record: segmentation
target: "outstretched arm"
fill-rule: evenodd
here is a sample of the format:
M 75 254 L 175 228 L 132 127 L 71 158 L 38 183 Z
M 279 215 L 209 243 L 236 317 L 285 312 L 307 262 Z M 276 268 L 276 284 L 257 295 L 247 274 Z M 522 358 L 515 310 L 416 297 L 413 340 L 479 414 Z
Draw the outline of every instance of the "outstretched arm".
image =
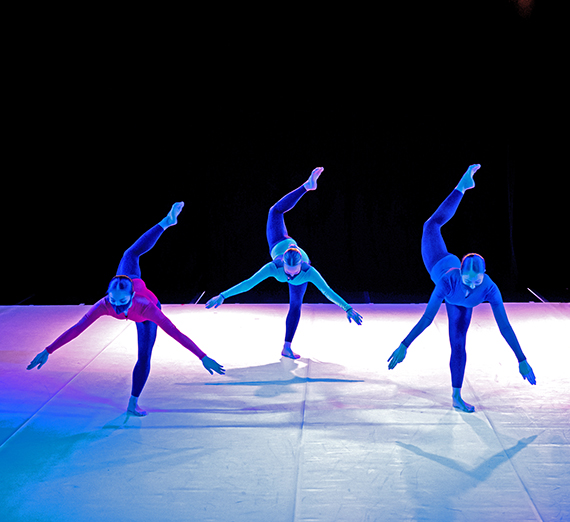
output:
M 350 322 L 354 321 L 358 325 L 362 325 L 362 316 L 351 307 L 345 300 L 332 290 L 318 271 L 313 267 L 311 267 L 309 276 L 311 281 L 321 292 L 327 299 L 341 308 L 346 312 L 348 321 Z
M 407 353 L 407 349 L 410 345 L 433 321 L 442 303 L 442 296 L 438 288 L 436 287 L 431 296 L 423 315 L 401 344 L 391 355 L 388 360 L 390 370 L 395 368 L 397 364 L 403 361 Z
M 490 302 L 495 319 L 502 335 L 513 351 L 519 363 L 519 371 L 524 379 L 529 381 L 530 384 L 535 385 L 536 383 L 536 379 L 532 369 L 528 363 L 516 336 L 516 335 L 508 319 L 500 293 L 497 288 L 496 294 Z
M 219 374 L 225 374 L 223 367 L 214 360 L 208 357 L 190 338 L 180 331 L 164 313 L 154 305 L 150 305 L 145 311 L 145 317 L 155 323 L 165 332 L 187 349 L 196 355 L 202 362 L 205 368 L 211 375 L 214 371 Z
M 100 300 L 74 325 L 63 333 L 52 343 L 44 350 L 37 355 L 27 367 L 28 370 L 32 369 L 37 366 L 39 370 L 47 361 L 49 356 L 54 351 L 68 343 L 77 337 L 99 318 L 103 315 L 105 310 Z
M 210 299 L 205 305 L 207 309 L 216 308 L 222 304 L 226 298 L 242 293 L 244 293 L 250 290 L 262 281 L 272 276 L 275 276 L 275 265 L 270 262 L 265 265 L 257 272 L 253 276 L 216 296 Z

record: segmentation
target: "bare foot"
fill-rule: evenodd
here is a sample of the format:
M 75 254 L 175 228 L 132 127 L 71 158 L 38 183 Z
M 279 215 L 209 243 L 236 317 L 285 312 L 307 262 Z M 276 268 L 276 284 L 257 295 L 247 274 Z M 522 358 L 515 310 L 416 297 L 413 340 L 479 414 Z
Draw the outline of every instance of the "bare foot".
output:
M 131 396 L 128 406 L 127 411 L 128 414 L 141 417 L 147 415 L 147 412 L 143 410 L 139 407 L 137 403 L 138 399 L 137 397 Z
M 169 213 L 159 224 L 165 229 L 169 227 L 177 224 L 177 217 L 181 212 L 184 206 L 184 202 L 176 202 L 172 207 Z
M 475 187 L 475 183 L 473 177 L 475 173 L 481 166 L 480 164 L 474 164 L 469 167 L 461 179 L 459 183 L 456 188 L 463 193 L 467 190 Z
M 127 413 L 131 415 L 136 416 L 142 417 L 147 415 L 147 412 L 141 409 L 140 407 L 136 406 L 134 409 L 134 410 L 130 408 L 127 409 Z
M 471 413 L 475 411 L 475 407 L 467 403 L 460 397 L 453 396 L 453 407 L 461 411 Z
M 319 167 L 314 169 L 311 174 L 304 186 L 307 191 L 311 190 L 315 190 L 317 187 L 317 180 L 319 176 L 320 176 L 324 169 L 323 167 Z
M 301 356 L 297 354 L 294 353 L 291 349 L 291 348 L 284 347 L 281 354 L 283 357 L 287 357 L 293 359 L 299 359 Z

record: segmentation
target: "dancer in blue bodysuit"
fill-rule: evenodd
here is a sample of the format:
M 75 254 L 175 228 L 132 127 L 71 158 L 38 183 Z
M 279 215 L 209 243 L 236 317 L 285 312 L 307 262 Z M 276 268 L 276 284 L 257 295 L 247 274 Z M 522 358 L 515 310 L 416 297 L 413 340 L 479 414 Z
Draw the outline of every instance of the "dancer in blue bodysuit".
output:
M 310 261 L 307 255 L 288 234 L 284 221 L 284 213 L 292 209 L 305 193 L 317 189 L 317 180 L 324 168 L 316 168 L 312 172 L 307 182 L 292 192 L 285 196 L 270 209 L 267 224 L 266 233 L 271 257 L 273 261 L 266 264 L 255 274 L 250 278 L 223 292 L 206 303 L 207 308 L 218 307 L 229 297 L 248 291 L 265 279 L 272 277 L 283 283 L 289 283 L 290 305 L 286 321 L 285 343 L 282 352 L 282 356 L 295 359 L 301 357 L 292 351 L 291 344 L 300 319 L 302 303 L 308 282 L 312 283 L 332 302 L 340 307 L 346 312 L 349 322 L 354 320 L 359 326 L 362 322 L 362 317 L 336 293 L 331 289 L 316 269 L 310 265 Z
M 461 411 L 474 412 L 474 407 L 462 400 L 461 391 L 466 363 L 466 336 L 474 307 L 485 301 L 489 302 L 501 333 L 517 357 L 521 375 L 532 384 L 536 384 L 535 376 L 523 353 L 516 336 L 509 322 L 498 287 L 485 272 L 485 260 L 477 254 L 467 254 L 460 263 L 458 258 L 448 252 L 441 234 L 441 227 L 453 217 L 466 190 L 475 187 L 473 176 L 481 165 L 471 165 L 453 191 L 424 225 L 421 247 L 422 257 L 427 270 L 436 285 L 422 317 L 397 349 L 393 353 L 388 360 L 390 370 L 404 360 L 409 346 L 432 322 L 442 303 L 445 299 L 448 318 L 451 353 L 450 365 L 453 391 L 453 406 Z

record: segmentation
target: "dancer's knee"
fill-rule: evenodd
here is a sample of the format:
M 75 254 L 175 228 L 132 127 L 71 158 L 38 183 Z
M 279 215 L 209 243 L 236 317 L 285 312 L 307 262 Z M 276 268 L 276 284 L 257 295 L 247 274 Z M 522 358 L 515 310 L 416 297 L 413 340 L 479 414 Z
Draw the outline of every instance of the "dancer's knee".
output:
M 274 217 L 284 213 L 278 210 L 278 203 L 277 203 L 270 207 L 268 214 L 268 219 L 270 220 Z
M 466 359 L 466 350 L 465 343 L 457 342 L 452 345 L 451 356 L 451 361 L 461 361 Z
M 423 225 L 423 229 L 424 235 L 426 232 L 435 231 L 439 231 L 444 223 L 440 220 L 439 220 L 433 216 L 432 215 Z

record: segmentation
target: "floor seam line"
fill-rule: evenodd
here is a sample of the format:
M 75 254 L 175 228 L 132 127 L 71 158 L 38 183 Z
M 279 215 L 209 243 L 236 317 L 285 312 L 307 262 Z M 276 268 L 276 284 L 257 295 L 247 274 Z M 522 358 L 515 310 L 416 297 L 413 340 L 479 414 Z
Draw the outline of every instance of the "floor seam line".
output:
M 307 365 L 306 379 L 304 386 L 304 393 L 300 429 L 300 438 L 297 456 L 297 468 L 295 490 L 295 495 L 293 505 L 293 522 L 297 519 L 297 508 L 299 504 L 301 475 L 301 466 L 304 447 L 304 435 L 307 395 L 309 380 L 308 382 L 309 372 L 309 368 L 311 361 L 309 358 Z
M 494 435 L 498 442 L 505 456 L 516 476 L 520 484 L 524 490 L 536 516 L 538 521 L 545 522 L 539 511 L 529 491 L 521 477 L 499 436 L 494 424 L 484 410 L 480 410 L 491 427 Z M 477 404 L 481 404 L 481 400 L 477 395 L 473 387 L 467 378 L 464 379 L 469 385 L 473 394 L 477 400 Z
M 0 445 L 0 449 L 29 424 L 39 413 L 47 405 L 56 397 L 88 367 L 121 335 L 131 326 L 128 324 L 110 341 L 76 374 L 65 383 L 44 403 L 27 419 Z

